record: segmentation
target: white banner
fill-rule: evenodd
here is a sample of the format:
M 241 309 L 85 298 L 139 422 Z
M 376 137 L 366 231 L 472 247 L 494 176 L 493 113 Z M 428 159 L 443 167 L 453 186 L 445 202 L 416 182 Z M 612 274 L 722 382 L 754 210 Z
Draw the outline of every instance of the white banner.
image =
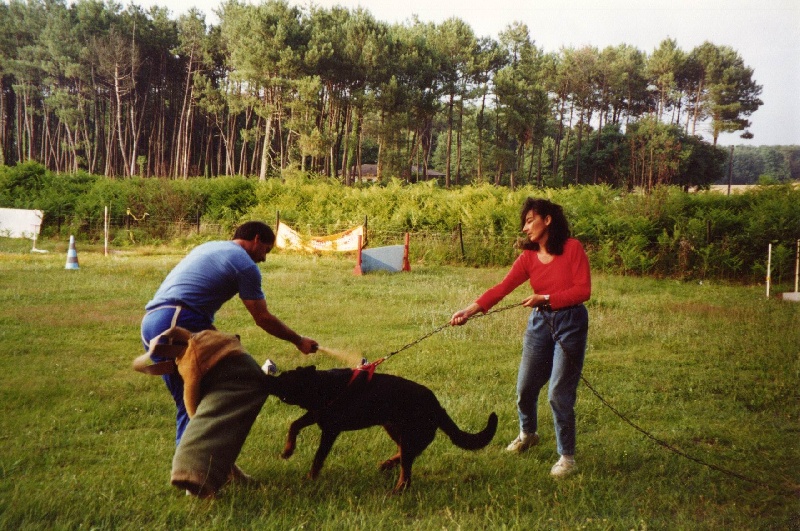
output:
M 18 209 L 0 208 L 0 236 L 14 238 L 29 238 L 35 240 L 40 231 L 43 215 L 43 211 L 39 210 L 30 210 Z
M 312 251 L 336 251 L 340 252 L 351 251 L 357 251 L 359 236 L 363 236 L 364 233 L 363 224 L 343 232 L 324 237 L 304 237 L 283 223 L 279 221 L 278 230 L 276 236 L 276 247 L 284 249 L 290 249 Z

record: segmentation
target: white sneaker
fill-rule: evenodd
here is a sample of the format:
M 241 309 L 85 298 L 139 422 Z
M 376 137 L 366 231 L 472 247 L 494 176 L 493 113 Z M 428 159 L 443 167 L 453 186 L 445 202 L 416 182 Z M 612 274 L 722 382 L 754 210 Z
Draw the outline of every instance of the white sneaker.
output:
M 562 478 L 570 475 L 577 470 L 577 466 L 573 457 L 569 457 L 561 456 L 558 462 L 555 463 L 551 469 L 550 475 L 556 478 Z
M 539 440 L 539 436 L 537 433 L 531 434 L 527 434 L 523 432 L 520 432 L 516 439 L 509 444 L 506 448 L 507 452 L 521 453 L 525 451 L 529 448 L 538 444 Z

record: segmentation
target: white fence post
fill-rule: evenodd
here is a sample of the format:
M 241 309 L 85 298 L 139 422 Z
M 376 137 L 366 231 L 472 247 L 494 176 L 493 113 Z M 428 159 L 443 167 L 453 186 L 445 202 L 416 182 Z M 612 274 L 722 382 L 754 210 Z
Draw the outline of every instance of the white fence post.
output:
M 768 260 L 767 264 L 766 287 L 766 297 L 769 298 L 770 292 L 771 268 L 771 255 L 772 245 L 771 242 L 768 246 Z

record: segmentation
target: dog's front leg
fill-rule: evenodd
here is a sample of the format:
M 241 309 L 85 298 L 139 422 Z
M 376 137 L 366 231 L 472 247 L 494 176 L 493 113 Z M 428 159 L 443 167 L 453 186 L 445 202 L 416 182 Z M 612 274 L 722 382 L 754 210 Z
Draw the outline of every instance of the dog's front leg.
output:
M 296 440 L 299 433 L 302 429 L 316 423 L 314 416 L 311 412 L 308 412 L 290 424 L 283 452 L 282 452 L 281 456 L 283 459 L 287 459 L 293 455 L 296 445 Z
M 322 429 L 320 444 L 314 458 L 311 469 L 308 476 L 312 479 L 317 478 L 325 460 L 340 432 Z

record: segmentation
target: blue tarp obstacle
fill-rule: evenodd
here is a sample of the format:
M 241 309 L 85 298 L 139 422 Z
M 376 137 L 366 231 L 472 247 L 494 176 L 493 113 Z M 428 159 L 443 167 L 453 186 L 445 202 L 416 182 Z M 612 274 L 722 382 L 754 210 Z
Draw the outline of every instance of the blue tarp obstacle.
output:
M 405 236 L 405 241 L 403 245 L 398 245 L 379 247 L 372 249 L 363 249 L 361 237 L 359 239 L 357 263 L 354 269 L 354 275 L 360 275 L 374 271 L 383 270 L 391 272 L 410 271 L 410 265 L 408 257 L 409 241 L 409 235 L 407 232 Z

